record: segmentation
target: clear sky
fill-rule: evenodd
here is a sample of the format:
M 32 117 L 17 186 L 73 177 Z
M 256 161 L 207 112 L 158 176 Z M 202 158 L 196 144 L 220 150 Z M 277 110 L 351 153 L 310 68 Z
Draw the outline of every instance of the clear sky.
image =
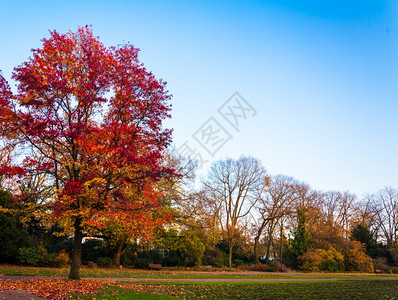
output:
M 308 183 L 316 189 L 350 191 L 362 195 L 367 192 L 374 192 L 385 186 L 398 187 L 398 1 L 303 0 L 299 1 L 122 1 L 28 1 L 0 0 L 0 69 L 9 81 L 13 69 L 30 57 L 30 49 L 40 47 L 42 38 L 49 36 L 48 30 L 56 30 L 62 33 L 89 24 L 107 47 L 129 41 L 141 50 L 141 61 L 158 77 L 166 80 L 173 99 L 173 119 L 166 123 L 168 127 L 174 127 L 174 144 L 180 149 L 187 145 L 205 160 L 210 162 L 227 157 L 238 157 L 243 154 L 260 158 L 270 174 L 286 174 Z M 236 91 L 247 101 L 233 99 L 223 105 Z M 219 135 L 205 135 L 219 126 Z M 238 119 L 239 125 L 232 126 L 233 114 Z M 225 115 L 230 107 L 233 113 Z M 210 165 L 205 162 L 203 170 Z

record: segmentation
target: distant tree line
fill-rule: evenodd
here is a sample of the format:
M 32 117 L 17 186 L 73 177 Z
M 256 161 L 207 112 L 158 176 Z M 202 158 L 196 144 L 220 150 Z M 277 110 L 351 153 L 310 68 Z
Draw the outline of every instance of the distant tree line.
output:
M 123 247 L 119 249 L 118 236 L 105 229 L 89 236 L 82 245 L 82 263 L 92 266 L 108 267 L 121 265 L 142 268 L 148 267 L 149 263 L 159 263 L 165 266 L 175 267 L 179 266 L 190 267 L 209 265 L 216 267 L 236 267 L 250 270 L 283 271 L 289 268 L 305 271 L 321 271 L 398 272 L 398 217 L 398 190 L 387 187 L 374 194 L 368 194 L 362 200 L 349 192 L 327 191 L 316 191 L 307 184 L 285 175 L 270 176 L 259 160 L 251 157 L 242 157 L 236 160 L 230 159 L 219 161 L 213 164 L 200 189 L 193 189 L 195 163 L 170 154 L 164 163 L 173 165 L 181 176 L 172 180 L 163 180 L 159 186 L 162 191 L 158 199 L 163 211 L 172 214 L 173 218 L 165 225 L 155 228 L 150 240 L 138 235 L 126 237 Z M 21 213 L 27 209 L 13 210 L 11 195 L 3 190 L 0 194 L 0 204 L 3 208 L 0 217 L 1 262 L 49 266 L 61 266 L 69 263 L 73 246 L 73 234 L 65 234 L 62 225 L 34 214 Z

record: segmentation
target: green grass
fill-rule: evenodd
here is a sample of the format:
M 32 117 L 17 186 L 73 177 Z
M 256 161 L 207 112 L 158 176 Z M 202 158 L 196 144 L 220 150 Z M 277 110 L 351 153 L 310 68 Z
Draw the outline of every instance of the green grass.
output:
M 391 275 L 385 274 L 381 275 L 369 274 L 341 274 L 337 273 L 317 274 L 305 274 L 307 273 L 291 274 L 260 273 L 255 274 L 248 272 L 247 273 L 241 272 L 236 274 L 232 272 L 225 274 L 225 272 L 218 271 L 214 272 L 201 272 L 189 271 L 171 270 L 153 271 L 130 269 L 125 269 L 121 270 L 117 269 L 95 269 L 81 268 L 81 277 L 108 278 L 151 278 L 155 279 L 159 278 L 174 279 L 182 279 L 186 278 L 193 279 L 214 279 L 212 278 L 225 279 L 283 279 L 330 278 L 350 278 L 354 279 L 358 278 L 377 279 L 384 279 L 393 278 L 398 279 L 398 275 Z M 69 273 L 69 268 L 43 268 L 16 266 L 0 266 L 0 274 L 9 275 L 51 276 L 58 276 L 67 277 Z
M 204 272 L 173 270 L 165 269 L 161 271 L 152 271 L 125 269 L 121 270 L 113 269 L 91 269 L 83 268 L 81 271 L 82 277 L 106 277 L 149 278 L 154 280 L 158 278 L 173 279 L 189 278 L 196 279 L 237 279 L 241 278 L 252 279 L 288 279 L 292 280 L 307 279 L 324 279 L 324 281 L 306 281 L 240 282 L 184 282 L 180 281 L 174 282 L 116 282 L 111 286 L 107 286 L 105 290 L 101 290 L 97 295 L 84 296 L 75 294 L 73 299 L 176 299 L 169 296 L 177 297 L 181 299 L 312 299 L 347 299 L 351 300 L 360 299 L 398 299 L 398 275 L 352 274 L 335 274 L 287 273 L 283 274 L 265 273 Z M 0 269 L 0 273 L 6 275 L 68 276 L 69 268 L 41 268 L 10 266 L 2 265 Z
M 66 270 L 64 271 L 60 269 L 48 270 L 50 269 L 42 268 L 33 268 L 23 267 L 17 268 L 19 267 L 15 267 L 13 268 L 0 268 L 0 273 L 4 275 L 14 275 L 35 276 L 67 276 L 67 273 L 68 274 Z
M 152 292 L 178 297 L 181 299 L 244 299 L 326 299 L 337 299 L 342 300 L 347 299 L 351 300 L 360 299 L 398 299 L 398 281 L 394 280 L 360 280 L 358 281 L 328 281 L 306 282 L 278 282 L 256 283 L 246 283 L 190 284 L 145 284 L 135 286 L 139 291 Z
M 111 286 L 106 289 L 102 290 L 98 293 L 94 295 L 83 295 L 73 294 L 71 295 L 72 299 L 77 299 L 81 300 L 86 299 L 113 299 L 122 300 L 126 299 L 149 300 L 175 300 L 176 298 L 165 295 L 155 294 L 147 292 L 141 292 L 132 290 L 128 290 L 118 287 Z

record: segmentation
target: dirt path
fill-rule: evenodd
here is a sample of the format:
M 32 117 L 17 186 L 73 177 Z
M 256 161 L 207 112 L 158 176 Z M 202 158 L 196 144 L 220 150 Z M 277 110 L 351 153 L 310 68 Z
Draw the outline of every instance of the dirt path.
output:
M 86 279 L 108 280 L 115 281 L 138 282 L 278 282 L 285 281 L 283 282 L 306 281 L 323 281 L 346 280 L 370 280 L 374 279 L 358 278 L 182 278 L 184 279 L 178 278 L 88 278 Z M 398 278 L 390 278 L 397 281 Z M 376 280 L 384 280 L 385 278 L 381 279 Z
M 22 290 L 11 290 L 9 291 L 0 291 L 0 300 L 37 300 L 44 299 L 28 291 Z

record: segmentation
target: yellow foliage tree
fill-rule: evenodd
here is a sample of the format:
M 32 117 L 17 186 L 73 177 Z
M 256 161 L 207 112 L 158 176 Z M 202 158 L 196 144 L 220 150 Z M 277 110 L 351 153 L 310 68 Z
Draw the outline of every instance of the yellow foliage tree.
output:
M 345 260 L 346 270 L 349 271 L 370 272 L 374 272 L 374 268 L 372 259 L 365 253 L 365 245 L 357 241 L 352 241 L 350 249 L 346 252 L 345 256 Z

